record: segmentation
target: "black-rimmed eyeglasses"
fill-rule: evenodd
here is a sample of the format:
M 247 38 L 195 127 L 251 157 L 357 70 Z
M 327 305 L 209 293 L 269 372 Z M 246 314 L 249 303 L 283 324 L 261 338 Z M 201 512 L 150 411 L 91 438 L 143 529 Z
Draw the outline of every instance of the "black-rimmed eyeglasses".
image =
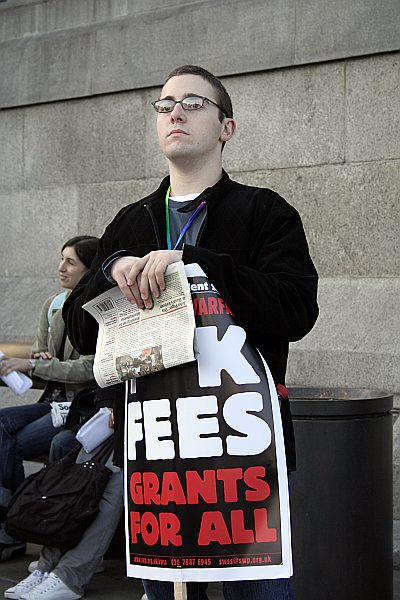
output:
M 206 97 L 196 96 L 190 96 L 180 100 L 164 99 L 157 100 L 151 103 L 155 110 L 159 113 L 168 113 L 172 112 L 178 102 L 183 109 L 189 111 L 193 110 L 197 110 L 203 107 L 205 101 L 209 102 L 221 110 L 226 117 L 228 117 L 227 113 L 223 108 L 213 101 Z

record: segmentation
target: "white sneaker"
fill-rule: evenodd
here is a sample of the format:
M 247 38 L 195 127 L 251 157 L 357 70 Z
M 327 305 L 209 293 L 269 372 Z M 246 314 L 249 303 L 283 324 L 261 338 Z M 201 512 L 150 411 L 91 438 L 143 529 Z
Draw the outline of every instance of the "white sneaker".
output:
M 67 587 L 58 576 L 51 572 L 47 577 L 44 577 L 41 583 L 24 594 L 20 596 L 20 600 L 77 600 L 83 597 L 81 595 L 77 594 Z
M 4 593 L 4 598 L 19 600 L 22 596 L 22 594 L 27 593 L 42 582 L 44 578 L 44 574 L 37 570 L 34 570 L 31 575 L 30 575 L 14 586 L 7 589 Z

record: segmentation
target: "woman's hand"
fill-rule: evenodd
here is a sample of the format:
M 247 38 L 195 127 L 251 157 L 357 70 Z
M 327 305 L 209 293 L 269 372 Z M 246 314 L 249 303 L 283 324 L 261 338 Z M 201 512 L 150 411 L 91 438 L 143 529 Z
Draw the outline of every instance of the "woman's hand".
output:
M 51 353 L 42 351 L 42 352 L 31 353 L 31 358 L 38 359 L 49 360 L 53 358 L 53 357 Z
M 5 376 L 9 374 L 14 371 L 19 371 L 28 374 L 32 370 L 32 366 L 30 360 L 26 359 L 10 357 L 4 355 L 4 356 L 0 358 L 0 376 Z

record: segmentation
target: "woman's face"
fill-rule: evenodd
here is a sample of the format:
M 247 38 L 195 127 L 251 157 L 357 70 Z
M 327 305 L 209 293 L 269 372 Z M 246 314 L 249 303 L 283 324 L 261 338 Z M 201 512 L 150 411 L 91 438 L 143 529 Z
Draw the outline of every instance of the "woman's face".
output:
M 74 247 L 70 246 L 66 246 L 61 253 L 61 258 L 58 269 L 61 287 L 72 290 L 74 288 L 81 278 L 88 270 L 84 263 L 80 260 L 75 251 Z

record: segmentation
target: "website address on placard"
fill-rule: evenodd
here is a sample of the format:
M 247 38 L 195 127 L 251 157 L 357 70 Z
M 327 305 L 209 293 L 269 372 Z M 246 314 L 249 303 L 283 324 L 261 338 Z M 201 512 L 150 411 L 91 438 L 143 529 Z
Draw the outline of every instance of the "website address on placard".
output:
M 223 557 L 213 557 L 213 561 L 210 557 L 173 557 L 164 558 L 145 556 L 132 556 L 130 561 L 134 564 L 163 567 L 185 568 L 190 567 L 206 567 L 243 566 L 273 564 L 272 556 L 267 555 L 261 556 L 245 556 Z
M 263 556 L 241 557 L 218 558 L 218 562 L 219 566 L 244 565 L 264 564 L 268 564 L 272 563 L 272 557 L 268 555 Z
M 138 564 L 150 565 L 155 566 L 167 566 L 167 561 L 166 559 L 162 559 L 155 557 L 149 557 L 133 556 L 133 563 Z

